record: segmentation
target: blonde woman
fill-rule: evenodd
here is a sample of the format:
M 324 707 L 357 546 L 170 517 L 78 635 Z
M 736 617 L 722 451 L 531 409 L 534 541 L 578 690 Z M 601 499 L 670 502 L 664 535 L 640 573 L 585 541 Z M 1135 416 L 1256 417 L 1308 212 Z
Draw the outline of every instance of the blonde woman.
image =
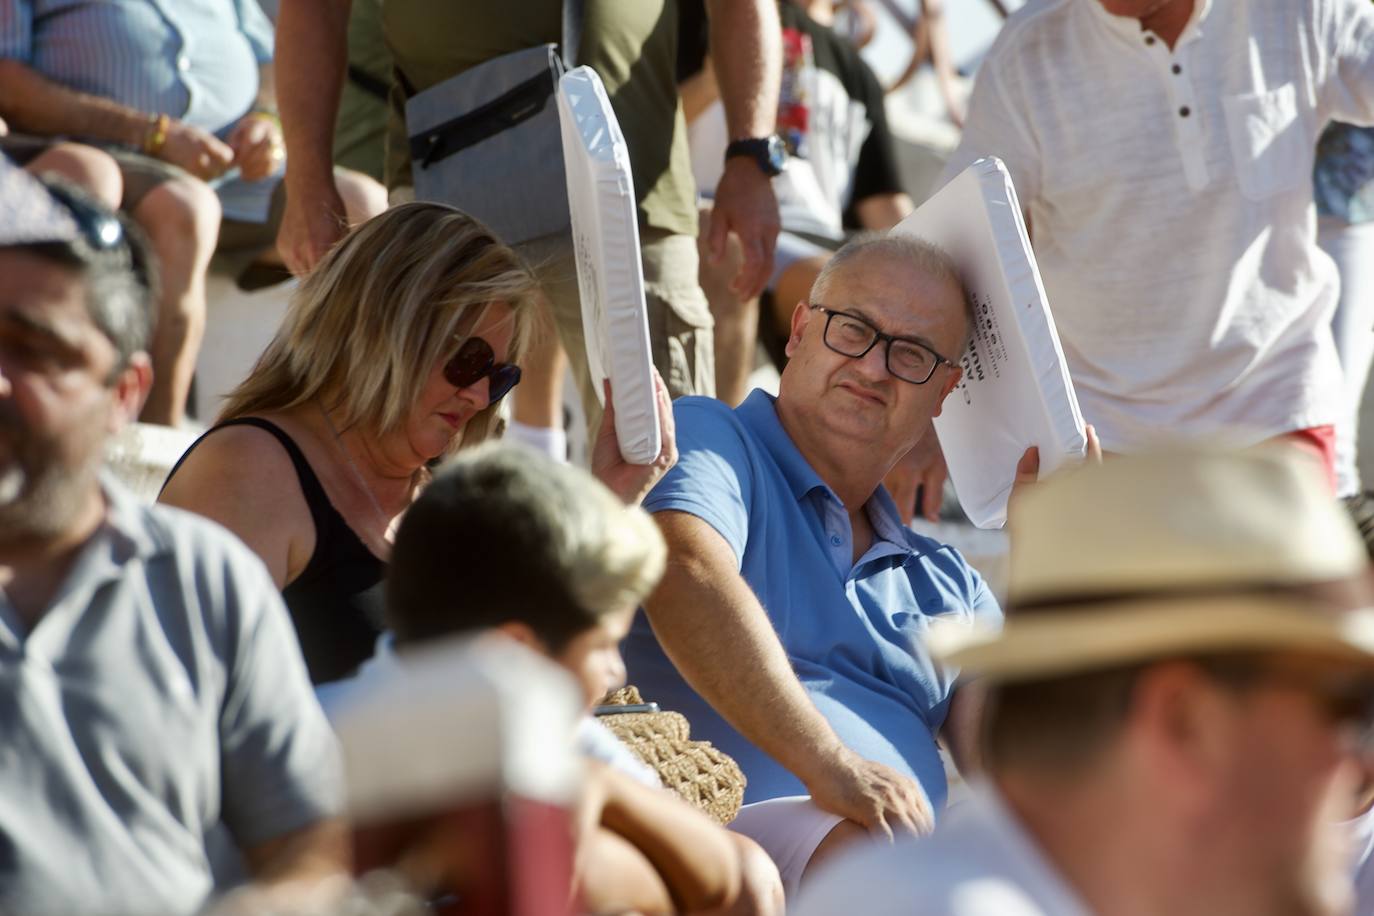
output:
M 445 205 L 412 202 L 377 216 L 346 237 L 303 282 L 280 329 L 244 382 L 230 395 L 216 425 L 196 442 L 173 470 L 159 500 L 211 517 L 239 535 L 266 563 L 289 607 L 312 680 L 318 684 L 348 676 L 370 655 L 382 627 L 383 582 L 394 529 L 429 478 L 427 462 L 489 436 L 497 403 L 519 379 L 518 360 L 533 332 L 535 283 L 517 255 L 471 217 Z M 593 454 L 593 471 L 623 498 L 636 499 L 676 458 L 669 427 L 658 462 L 645 468 L 625 464 L 615 444 L 613 428 L 605 423 Z

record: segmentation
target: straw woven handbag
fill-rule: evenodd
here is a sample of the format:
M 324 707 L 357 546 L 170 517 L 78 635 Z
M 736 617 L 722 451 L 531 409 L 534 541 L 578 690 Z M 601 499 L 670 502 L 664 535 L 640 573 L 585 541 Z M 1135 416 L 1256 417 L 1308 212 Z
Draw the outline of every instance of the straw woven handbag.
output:
M 643 761 L 658 773 L 663 785 L 722 824 L 728 824 L 737 815 L 742 803 L 746 780 L 737 763 L 729 756 L 706 741 L 694 741 L 689 738 L 689 722 L 677 712 L 661 711 L 601 715 L 598 720 L 607 727 Z M 629 686 L 607 695 L 599 705 L 627 705 L 643 703 L 637 688 Z

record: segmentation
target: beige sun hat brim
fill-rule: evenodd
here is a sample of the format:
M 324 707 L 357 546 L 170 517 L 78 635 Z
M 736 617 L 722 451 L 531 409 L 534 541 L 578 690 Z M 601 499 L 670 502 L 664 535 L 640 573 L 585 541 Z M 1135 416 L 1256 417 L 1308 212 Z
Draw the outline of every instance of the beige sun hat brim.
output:
M 1315 611 L 1312 606 L 1289 599 L 1241 596 L 1187 600 L 1147 599 L 1114 604 L 1109 608 L 1076 607 L 1060 611 L 1045 609 L 1011 618 L 1004 629 L 971 627 L 965 624 L 937 622 L 928 635 L 928 645 L 936 658 L 968 675 L 992 681 L 1034 680 L 1132 664 L 1162 658 L 1230 652 L 1278 651 L 1307 653 L 1374 670 L 1374 607 L 1336 613 Z

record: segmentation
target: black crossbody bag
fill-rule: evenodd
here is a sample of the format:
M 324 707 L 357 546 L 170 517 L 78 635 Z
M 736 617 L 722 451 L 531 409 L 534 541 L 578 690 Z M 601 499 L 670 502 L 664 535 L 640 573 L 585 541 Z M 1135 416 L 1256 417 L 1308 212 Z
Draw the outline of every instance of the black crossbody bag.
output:
M 583 20 L 583 0 L 564 0 L 561 49 L 551 43 L 513 52 L 483 63 L 412 96 L 406 103 L 406 119 L 416 199 L 449 203 L 481 220 L 509 245 L 569 231 L 570 222 L 558 111 L 554 94 L 563 71 L 574 66 Z

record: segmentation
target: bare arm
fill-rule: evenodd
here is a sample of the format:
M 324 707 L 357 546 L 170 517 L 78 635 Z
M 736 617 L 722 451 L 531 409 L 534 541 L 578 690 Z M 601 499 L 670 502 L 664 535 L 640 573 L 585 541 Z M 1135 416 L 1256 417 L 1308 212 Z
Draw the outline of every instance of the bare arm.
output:
M 899 192 L 887 194 L 876 194 L 866 197 L 855 204 L 856 212 L 860 222 L 867 230 L 885 230 L 894 226 L 913 211 L 915 205 L 907 194 Z
M 332 156 L 334 130 L 347 63 L 347 29 L 351 0 L 282 0 L 276 28 L 276 90 L 287 154 L 287 203 L 277 243 L 289 267 L 298 274 L 308 272 L 345 232 L 347 211 L 334 183 Z
M 122 144 L 136 149 L 141 148 L 149 129 L 149 115 L 107 99 L 75 91 L 49 80 L 18 60 L 0 60 L 0 109 L 15 130 L 42 136 L 72 133 L 88 138 Z
M 647 857 L 631 843 L 617 833 L 598 826 L 584 840 L 575 877 L 583 909 L 590 913 L 635 913 L 653 916 L 675 912 L 670 893 L 663 880 Z
M 257 883 L 267 885 L 280 885 L 297 881 L 309 882 L 347 871 L 350 864 L 348 829 L 343 819 L 328 819 L 245 849 L 244 856 Z
M 774 133 L 781 73 L 781 27 L 773 0 L 709 0 L 711 58 L 731 140 L 762 137 Z M 774 249 L 780 224 L 776 199 L 769 179 L 748 156 L 730 158 L 717 187 L 706 247 L 713 262 L 725 256 L 728 233 L 736 233 L 745 258 L 733 289 L 746 300 L 760 294 L 771 272 Z
M 703 61 L 702 69 L 679 83 L 679 91 L 683 106 L 685 119 L 689 125 L 693 122 L 710 106 L 720 99 L 720 94 L 710 57 L 708 55 Z
M 0 60 L 0 112 L 15 130 L 40 136 L 67 134 L 83 138 L 107 141 L 142 150 L 150 134 L 154 113 L 143 112 L 104 98 L 76 91 L 49 80 L 18 60 Z M 232 150 L 209 133 L 173 119 L 169 124 L 167 136 L 157 156 L 204 179 L 223 172 L 233 158 Z
M 933 71 L 950 119 L 955 125 L 963 126 L 964 114 L 956 86 L 956 74 L 952 52 L 949 45 L 947 25 L 941 0 L 921 0 L 922 10 L 920 25 L 923 29 Z
M 669 545 L 669 560 L 663 581 L 646 605 L 647 615 L 663 648 L 685 679 L 733 726 L 804 782 L 818 806 L 882 833 L 896 829 L 925 833 L 933 824 L 923 792 L 911 779 L 879 764 L 865 760 L 846 748 L 800 684 L 762 606 L 736 569 L 733 551 L 721 535 L 699 518 L 681 512 L 660 512 L 654 516 Z
M 349 882 L 333 879 L 347 876 L 351 858 L 347 828 L 343 820 L 331 819 L 244 849 L 244 855 L 254 880 L 219 900 L 207 911 L 215 916 L 248 916 L 267 912 L 284 913 L 314 913 L 333 912 Z
M 597 772 L 605 787 L 605 799 L 600 825 L 626 839 L 651 862 L 669 890 L 677 907 L 685 913 L 724 905 L 734 900 L 740 891 L 740 858 L 729 833 L 703 814 L 668 792 L 643 786 L 623 774 L 603 767 Z
M 899 11 L 891 0 L 883 4 L 907 29 L 914 50 L 905 71 L 886 89 L 889 93 L 903 86 L 914 77 L 926 61 L 930 60 L 949 118 L 958 126 L 962 126 L 964 118 L 963 106 L 956 85 L 956 73 L 949 45 L 943 10 L 940 0 L 920 0 L 921 14 L 915 17 Z

